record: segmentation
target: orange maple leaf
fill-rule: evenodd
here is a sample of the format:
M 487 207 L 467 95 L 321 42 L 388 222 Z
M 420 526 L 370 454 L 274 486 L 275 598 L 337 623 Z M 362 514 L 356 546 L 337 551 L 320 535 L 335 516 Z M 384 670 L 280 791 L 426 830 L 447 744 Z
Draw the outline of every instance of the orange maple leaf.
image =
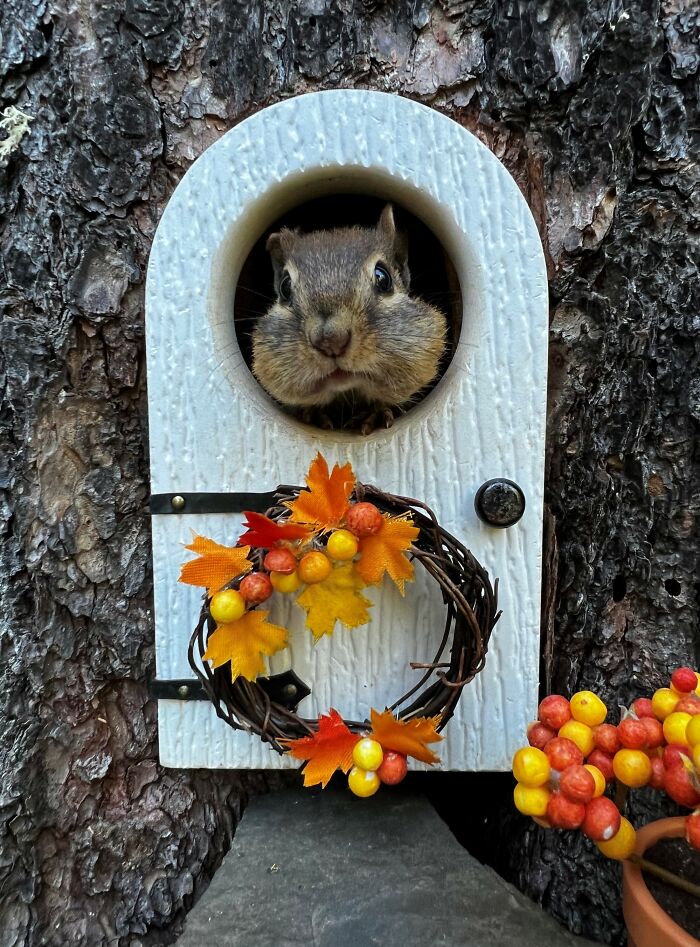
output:
M 409 561 L 405 553 L 419 534 L 419 528 L 413 525 L 410 513 L 397 516 L 385 515 L 383 525 L 377 534 L 363 538 L 359 542 L 359 558 L 355 565 L 355 570 L 368 585 L 380 584 L 386 571 L 396 584 L 401 594 L 404 595 L 404 582 L 413 580 L 414 574 L 413 564 Z
M 184 547 L 198 554 L 200 558 L 188 561 L 182 566 L 179 581 L 186 584 L 205 587 L 209 593 L 218 591 L 234 578 L 251 570 L 253 566 L 247 558 L 250 546 L 231 547 L 223 546 L 208 538 L 193 534 L 192 543 Z
M 352 753 L 355 743 L 360 739 L 359 735 L 351 732 L 337 711 L 332 708 L 327 716 L 320 715 L 318 731 L 312 735 L 294 740 L 286 741 L 288 750 L 293 757 L 307 761 L 304 771 L 304 787 L 320 784 L 324 788 L 338 768 L 347 773 L 353 764 Z
M 309 489 L 300 491 L 299 495 L 295 500 L 285 503 L 291 511 L 290 521 L 304 524 L 312 527 L 316 530 L 328 530 L 340 524 L 348 508 L 348 501 L 355 485 L 355 477 L 350 462 L 341 467 L 336 462 L 330 475 L 326 460 L 319 452 L 311 465 L 306 480 Z
M 212 662 L 214 668 L 221 666 L 230 661 L 233 681 L 240 676 L 252 681 L 259 674 L 266 670 L 262 655 L 271 655 L 287 646 L 287 629 L 267 622 L 268 611 L 249 610 L 239 619 L 231 623 L 219 624 L 209 638 L 203 658 Z
M 430 717 L 420 717 L 405 721 L 397 719 L 388 709 L 381 714 L 372 708 L 371 713 L 372 732 L 371 736 L 379 742 L 385 750 L 391 750 L 430 764 L 439 762 L 439 757 L 425 745 L 444 739 L 435 729 L 441 720 L 440 716 Z

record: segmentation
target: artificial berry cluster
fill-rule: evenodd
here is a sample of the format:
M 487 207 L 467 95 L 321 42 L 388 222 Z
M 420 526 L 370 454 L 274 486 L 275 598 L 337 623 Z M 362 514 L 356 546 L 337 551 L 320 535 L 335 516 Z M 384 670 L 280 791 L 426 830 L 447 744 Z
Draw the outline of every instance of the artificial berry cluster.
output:
M 302 584 L 310 585 L 324 581 L 331 574 L 335 563 L 349 562 L 357 556 L 360 539 L 375 535 L 382 529 L 384 519 L 380 511 L 373 503 L 359 502 L 349 506 L 345 519 L 345 528 L 336 529 L 329 533 L 323 547 L 304 552 L 302 543 L 274 546 L 264 557 L 263 570 L 251 572 L 240 580 L 238 589 L 226 589 L 212 594 L 209 606 L 210 615 L 219 624 L 226 624 L 240 619 L 248 607 L 254 607 L 264 602 L 276 591 L 286 594 L 295 593 Z
M 607 707 L 594 692 L 581 691 L 568 700 L 561 695 L 550 695 L 540 703 L 537 721 L 528 726 L 528 745 L 515 753 L 512 770 L 518 782 L 513 793 L 516 807 L 524 814 L 532 816 L 543 828 L 580 829 L 610 858 L 623 859 L 632 855 L 636 840 L 634 828 L 605 793 L 608 785 L 615 781 L 632 789 L 647 785 L 665 792 L 677 803 L 695 810 L 687 819 L 687 837 L 692 846 L 700 849 L 700 675 L 686 667 L 675 670 L 668 687 L 658 689 L 650 698 L 637 698 L 628 710 L 623 708 L 619 724 L 606 723 Z
M 407 772 L 407 756 L 394 751 L 385 751 L 380 743 L 370 737 L 363 737 L 355 744 L 352 755 L 354 764 L 348 774 L 348 786 L 355 795 L 365 798 L 375 794 L 382 783 L 386 785 L 396 785 L 403 780 Z

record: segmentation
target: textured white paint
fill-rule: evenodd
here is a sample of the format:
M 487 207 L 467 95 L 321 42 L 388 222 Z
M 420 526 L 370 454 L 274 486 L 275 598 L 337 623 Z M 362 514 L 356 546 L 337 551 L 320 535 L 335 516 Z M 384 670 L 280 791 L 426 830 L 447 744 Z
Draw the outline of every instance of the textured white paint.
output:
M 152 492 L 260 491 L 300 480 L 319 448 L 331 462 L 351 460 L 360 480 L 428 501 L 445 527 L 464 539 L 493 577 L 500 576 L 500 603 L 505 613 L 494 632 L 485 671 L 467 688 L 440 748 L 443 769 L 506 769 L 535 710 L 538 678 L 541 536 L 548 296 L 543 252 L 533 218 L 512 177 L 475 137 L 445 116 L 409 100 L 381 93 L 344 90 L 303 95 L 260 111 L 227 133 L 195 162 L 172 196 L 155 236 L 147 280 L 147 343 Z M 424 401 L 394 426 L 368 437 L 309 429 L 283 415 L 259 388 L 241 359 L 232 322 L 234 291 L 241 265 L 258 237 L 286 210 L 314 197 L 345 191 L 372 194 L 400 202 L 428 224 L 452 256 L 464 297 L 464 326 L 456 355 L 444 379 Z M 284 605 L 292 622 L 291 651 L 274 657 L 271 672 L 292 666 L 314 689 L 300 710 L 311 717 L 333 706 L 349 717 L 364 718 L 371 706 L 383 708 L 417 680 L 407 663 L 429 659 L 442 632 L 443 610 L 436 587 L 421 575 L 403 601 L 388 584 L 376 591 L 372 624 L 353 631 L 340 629 L 314 647 L 303 627 L 301 610 Z M 161 515 L 153 518 L 157 671 L 159 678 L 190 677 L 186 646 L 199 611 L 199 593 L 176 582 L 191 529 L 226 543 L 238 537 L 241 516 Z M 228 729 L 203 702 L 160 701 L 160 759 L 167 766 L 274 768 L 290 764 L 254 738 Z M 499 475 L 518 481 L 527 496 L 527 510 L 519 525 L 507 530 L 486 528 L 475 516 L 472 498 L 483 481 Z M 271 618 L 284 621 L 286 613 L 276 607 Z

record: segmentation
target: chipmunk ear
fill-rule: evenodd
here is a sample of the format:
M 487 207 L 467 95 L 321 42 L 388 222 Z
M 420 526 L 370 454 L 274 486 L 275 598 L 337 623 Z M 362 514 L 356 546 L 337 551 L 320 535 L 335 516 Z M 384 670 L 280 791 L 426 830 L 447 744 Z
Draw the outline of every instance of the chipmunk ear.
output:
M 402 280 L 408 292 L 410 285 L 410 273 L 408 267 L 408 244 L 406 236 L 403 232 L 397 231 L 395 223 L 393 205 L 389 203 L 382 209 L 378 225 L 378 230 L 380 234 L 390 247 L 392 251 L 392 257 L 400 272 Z
M 266 244 L 266 250 L 270 255 L 274 273 L 276 290 L 295 238 L 295 232 L 287 228 L 283 228 L 281 231 L 272 233 L 268 238 Z

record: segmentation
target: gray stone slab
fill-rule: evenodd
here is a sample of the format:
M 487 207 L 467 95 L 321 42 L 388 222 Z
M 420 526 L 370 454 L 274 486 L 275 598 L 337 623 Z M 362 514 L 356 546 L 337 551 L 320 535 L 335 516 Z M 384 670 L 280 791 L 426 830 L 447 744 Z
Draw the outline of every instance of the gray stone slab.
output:
M 486 866 L 481 865 L 462 848 L 423 795 L 386 789 L 369 800 L 358 800 L 347 791 L 294 789 L 256 798 L 246 810 L 230 851 L 206 892 L 191 911 L 177 947 L 387 947 L 543 947 L 582 947 L 592 943 L 567 933 L 549 916 Z

